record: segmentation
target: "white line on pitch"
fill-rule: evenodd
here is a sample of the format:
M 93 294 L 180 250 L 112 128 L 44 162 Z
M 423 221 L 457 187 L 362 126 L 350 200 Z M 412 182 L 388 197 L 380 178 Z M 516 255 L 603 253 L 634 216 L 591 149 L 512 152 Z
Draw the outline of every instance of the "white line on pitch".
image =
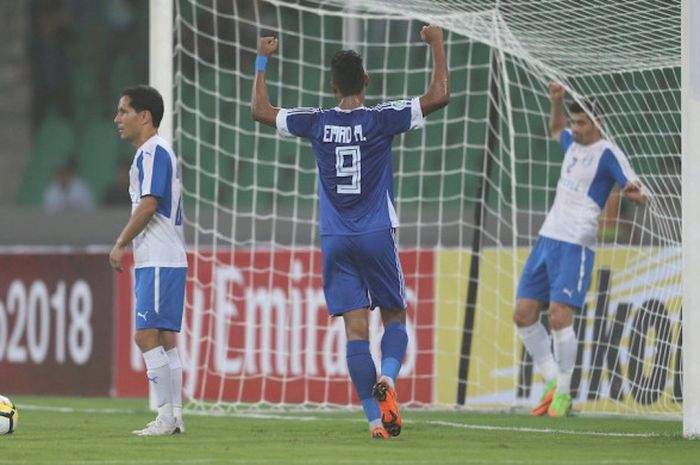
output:
M 259 412 L 233 412 L 211 411 L 198 410 L 185 413 L 194 416 L 236 417 L 259 419 L 306 421 L 322 420 L 321 418 L 313 416 L 298 416 Z M 138 414 L 146 412 L 142 409 L 124 409 L 102 408 L 64 407 L 35 405 L 29 404 L 18 404 L 19 410 L 38 411 L 43 411 L 61 413 L 80 413 L 125 414 Z
M 653 432 L 647 433 L 627 433 L 587 431 L 561 429 L 497 426 L 453 422 L 438 420 L 427 420 L 413 419 L 405 422 L 409 423 L 426 424 L 454 428 L 490 431 L 505 431 L 527 433 L 576 435 L 606 437 L 620 437 L 641 438 L 658 437 L 661 435 Z M 324 419 L 317 416 L 287 415 L 259 412 L 228 412 L 206 411 L 187 412 L 192 415 L 202 416 L 235 417 L 269 420 L 310 421 L 318 421 Z M 48 411 L 62 413 L 89 413 L 122 414 L 144 413 L 143 410 L 133 409 L 87 408 L 41 406 L 28 404 L 30 405 L 19 405 L 21 410 Z M 342 420 L 354 422 L 366 420 L 359 418 Z
M 481 425 L 458 423 L 436 420 L 424 420 L 418 422 L 434 425 L 458 428 L 480 430 L 505 431 L 531 433 L 565 434 L 576 435 L 598 436 L 617 437 L 658 437 L 659 433 L 625 433 L 605 432 L 589 431 L 571 430 L 544 428 L 510 427 L 499 426 Z

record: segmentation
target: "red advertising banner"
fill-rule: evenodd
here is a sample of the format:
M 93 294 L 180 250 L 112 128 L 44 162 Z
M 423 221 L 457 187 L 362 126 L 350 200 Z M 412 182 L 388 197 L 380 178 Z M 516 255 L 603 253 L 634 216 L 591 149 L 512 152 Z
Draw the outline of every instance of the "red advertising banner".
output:
M 265 250 L 210 253 L 199 254 L 196 261 L 191 255 L 186 301 L 185 325 L 178 342 L 185 373 L 184 389 L 192 398 L 201 399 L 252 402 L 264 401 L 278 403 L 326 402 L 344 404 L 357 401 L 347 374 L 345 355 L 345 332 L 342 318 L 330 318 L 327 313 L 321 279 L 321 256 L 319 251 L 307 249 L 296 251 L 273 251 Z M 408 316 L 409 348 L 397 388 L 402 399 L 428 403 L 433 401 L 433 300 L 433 251 L 403 251 L 401 255 L 409 304 Z M 117 396 L 147 395 L 147 385 L 141 356 L 133 343 L 133 265 L 129 257 L 125 262 L 125 271 L 119 275 L 115 294 L 116 342 L 115 385 Z M 380 369 L 379 346 L 382 332 L 379 311 L 371 315 L 371 341 L 373 356 Z
M 2 376 L 3 393 L 26 394 L 109 395 L 112 384 L 112 273 L 105 254 L 29 254 L 0 254 L 0 370 Z

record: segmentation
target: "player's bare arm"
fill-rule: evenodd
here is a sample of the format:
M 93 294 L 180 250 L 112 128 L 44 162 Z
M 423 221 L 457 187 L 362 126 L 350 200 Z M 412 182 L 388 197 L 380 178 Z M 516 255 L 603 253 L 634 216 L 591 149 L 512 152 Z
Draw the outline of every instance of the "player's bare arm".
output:
M 645 190 L 640 181 L 628 181 L 623 189 L 623 193 L 625 197 L 633 201 L 639 205 L 645 205 L 647 201 L 647 197 L 644 192 Z
M 159 199 L 151 195 L 142 197 L 132 215 L 124 228 L 118 237 L 109 255 L 109 262 L 113 269 L 120 272 L 123 271 L 122 261 L 128 245 L 146 226 L 155 213 Z
M 566 128 L 567 120 L 564 105 L 564 100 L 565 90 L 562 84 L 557 82 L 551 81 L 548 86 L 551 103 L 549 127 L 551 137 L 558 142 L 560 141 L 561 132 Z
M 276 127 L 276 117 L 280 109 L 271 105 L 266 85 L 264 69 L 258 68 L 256 62 L 256 77 L 254 81 L 252 94 L 251 107 L 251 113 L 254 120 L 272 127 Z M 259 42 L 258 53 L 258 57 L 269 57 L 278 49 L 278 39 L 271 37 L 262 37 Z
M 443 40 L 443 31 L 439 26 L 433 25 L 428 25 L 423 27 L 420 33 L 422 40 L 431 46 L 433 57 L 433 72 L 431 81 L 424 95 L 420 97 L 420 103 L 423 116 L 426 116 L 431 113 L 442 108 L 448 104 L 450 96 L 450 86 L 449 77 Z

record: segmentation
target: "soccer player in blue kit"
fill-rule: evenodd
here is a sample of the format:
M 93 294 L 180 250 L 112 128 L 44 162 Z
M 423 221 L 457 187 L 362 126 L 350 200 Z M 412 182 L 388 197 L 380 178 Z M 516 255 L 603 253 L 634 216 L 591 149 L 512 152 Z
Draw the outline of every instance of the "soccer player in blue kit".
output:
M 600 106 L 592 99 L 570 104 L 571 128 L 567 128 L 567 120 L 564 108 L 564 86 L 551 81 L 549 88 L 551 103 L 549 127 L 551 135 L 560 145 L 564 156 L 554 202 L 540 230 L 538 238 L 525 264 L 518 287 L 513 318 L 524 345 L 544 379 L 546 385 L 538 406 L 532 411 L 532 415 L 567 416 L 571 409 L 570 383 L 575 363 L 577 344 L 573 324 L 574 314 L 583 307 L 592 274 L 595 242 L 599 217 L 615 184 L 621 188 L 624 196 L 642 206 L 647 200 L 641 184 L 625 156 L 618 147 L 601 137 L 600 129 L 589 115 L 599 120 L 602 116 Z M 539 313 L 546 303 L 549 307 L 549 318 L 554 350 L 553 357 L 549 335 L 539 319 Z
M 252 116 L 256 121 L 277 128 L 280 135 L 304 137 L 310 140 L 315 154 L 319 173 L 320 225 L 324 291 L 329 315 L 343 317 L 347 336 L 346 352 L 349 374 L 368 420 L 372 437 L 384 440 L 400 434 L 401 424 L 394 385 L 407 348 L 405 288 L 395 235 L 398 219 L 394 207 L 392 156 L 391 147 L 394 135 L 423 126 L 425 116 L 447 105 L 450 89 L 442 29 L 430 24 L 422 28 L 420 36 L 432 49 L 433 61 L 432 79 L 424 95 L 416 98 L 383 103 L 373 107 L 364 107 L 365 93 L 368 81 L 360 55 L 351 50 L 338 51 L 331 61 L 331 85 L 338 103 L 331 109 L 309 108 L 282 109 L 271 106 L 265 82 L 265 69 L 268 58 L 277 50 L 278 40 L 272 37 L 260 38 L 251 106 Z M 369 347 L 369 310 L 380 306 L 384 330 L 381 342 L 382 360 L 379 381 Z

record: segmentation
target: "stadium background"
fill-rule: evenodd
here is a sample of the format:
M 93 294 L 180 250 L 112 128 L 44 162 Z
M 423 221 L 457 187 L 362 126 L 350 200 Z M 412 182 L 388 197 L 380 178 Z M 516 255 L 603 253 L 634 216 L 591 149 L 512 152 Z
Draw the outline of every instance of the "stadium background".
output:
M 69 245 L 110 244 L 123 216 L 107 197 L 117 181 L 118 166 L 130 163 L 133 148 L 116 138 L 112 121 L 118 92 L 128 84 L 148 81 L 148 4 L 133 0 L 94 2 L 88 0 L 32 1 L 22 2 L 1 1 L 4 43 L 9 44 L 2 52 L 4 65 L 0 90 L 2 144 L 0 162 L 0 207 L 6 220 L 0 234 L 0 245 Z M 278 207 L 313 208 L 314 158 L 306 157 L 298 185 L 311 189 L 300 197 L 290 196 L 288 186 L 293 142 L 279 142 L 279 159 L 254 159 L 258 156 L 271 157 L 276 153 L 270 137 L 255 140 L 256 125 L 247 115 L 248 108 L 232 100 L 237 91 L 239 100 L 247 102 L 250 88 L 235 89 L 229 72 L 236 69 L 233 53 L 220 46 L 219 64 L 230 71 L 216 76 L 216 71 L 184 56 L 177 92 L 181 105 L 181 155 L 185 164 L 195 164 L 195 153 L 200 150 L 198 170 L 186 170 L 184 182 L 189 193 L 198 182 L 198 199 L 204 206 L 215 197 L 220 204 L 231 203 L 234 193 L 230 184 L 216 182 L 213 172 L 236 183 L 237 206 L 268 210 L 273 203 Z M 454 89 L 468 87 L 473 94 L 470 98 L 467 148 L 462 147 L 464 97 L 456 97 L 447 109 L 447 128 L 434 123 L 427 128 L 424 142 L 420 137 L 406 137 L 405 149 L 422 148 L 443 156 L 424 156 L 436 166 L 421 166 L 419 157 L 404 157 L 404 180 L 397 185 L 397 198 L 419 199 L 426 210 L 456 208 L 473 205 L 487 130 L 484 116 L 488 97 L 488 46 L 476 43 L 461 50 L 454 44 L 452 55 L 468 57 L 471 71 L 451 74 Z M 22 227 L 42 222 L 42 197 L 58 168 L 71 158 L 76 161 L 79 175 L 87 182 L 98 207 L 88 215 L 70 213 L 50 216 L 51 229 Z M 417 95 L 425 88 L 424 76 L 418 74 L 404 86 L 404 65 L 407 51 L 416 55 L 416 50 L 393 44 L 386 64 L 376 62 L 382 55 L 368 51 L 365 66 L 390 70 L 383 75 L 373 75 L 368 94 Z M 616 130 L 633 136 L 623 142 L 626 149 L 638 153 L 680 153 L 680 139 L 674 135 L 664 136 L 663 126 L 678 127 L 678 122 L 659 121 L 650 125 L 657 129 L 655 139 L 635 132 L 633 127 Z M 286 53 L 294 54 L 297 28 L 309 35 L 321 29 L 334 40 L 342 41 L 342 21 L 338 17 L 324 16 L 322 25 L 311 14 L 293 18 L 289 9 L 280 9 L 282 25 L 290 24 Z M 530 168 L 517 164 L 519 184 L 553 187 L 559 174 L 556 170 Z M 318 95 L 305 94 L 303 83 L 290 82 L 278 100 L 281 105 L 291 106 L 301 102 L 332 105 L 329 95 L 320 103 Z M 238 12 L 242 20 L 236 23 L 242 44 L 253 49 L 256 35 L 250 2 L 241 2 Z M 515 142 L 517 151 L 527 152 L 534 162 L 545 164 L 547 138 L 527 138 L 518 132 Z M 636 160 L 636 168 L 642 175 L 652 172 L 674 176 L 680 173 L 679 155 L 654 164 Z M 543 213 L 548 206 L 545 188 L 519 194 L 522 209 Z M 653 94 L 632 94 L 651 115 L 667 115 L 670 103 Z M 219 127 L 218 146 L 197 144 L 197 140 L 212 140 L 216 117 L 238 123 L 238 132 Z M 420 172 L 448 171 L 464 157 L 467 161 L 467 176 L 413 176 Z M 541 118 L 535 115 L 528 121 L 514 121 L 515 126 L 529 126 L 531 134 L 546 134 Z M 302 76 L 314 85 L 329 80 L 327 75 L 307 66 Z M 299 63 L 293 55 L 284 61 L 284 76 L 300 76 Z M 214 49 L 200 38 L 196 48 L 206 63 Z M 676 70 L 658 70 L 658 82 L 677 82 Z M 530 237 L 539 222 L 523 219 L 522 237 Z M 238 162 L 221 155 L 220 151 L 230 151 L 239 135 Z M 246 69 L 253 67 L 254 53 L 243 53 L 239 67 Z M 382 36 L 387 24 L 378 20 L 367 33 Z M 405 36 L 400 24 L 391 24 L 390 33 L 400 38 Z M 509 189 L 507 177 L 491 180 L 505 192 Z M 204 35 L 215 25 L 202 19 L 197 23 Z M 196 21 L 189 9 L 181 10 L 185 21 Z M 305 40 L 304 47 L 321 47 L 321 41 Z M 415 56 L 408 59 L 421 67 L 425 56 Z M 537 96 L 524 94 L 537 109 Z M 617 125 L 634 124 L 631 119 L 611 122 Z M 620 93 L 628 84 L 620 79 L 617 83 Z M 491 191 L 489 201 L 495 204 L 497 192 Z M 186 195 L 186 204 L 192 206 L 195 198 Z M 214 97 L 215 83 L 222 100 Z M 334 52 L 325 46 L 326 59 Z M 512 99 L 522 98 L 521 93 L 513 93 Z M 307 56 L 315 56 L 318 51 L 309 50 Z M 410 201 L 404 213 L 411 215 Z M 406 243 L 414 243 L 408 231 Z M 498 170 L 492 176 L 504 176 Z
M 35 277 L 41 274 L 46 296 L 64 298 L 68 309 L 74 294 L 78 316 L 86 299 L 79 281 L 88 274 L 91 288 L 94 329 L 91 338 L 120 351 L 116 344 L 120 336 L 110 327 L 115 318 L 117 293 L 111 289 L 111 272 L 99 261 L 127 218 L 126 189 L 123 185 L 125 205 L 107 205 L 105 201 L 120 165 L 131 161 L 132 147 L 118 140 L 112 121 L 118 93 L 126 85 L 147 81 L 148 3 L 125 0 L 98 2 L 82 0 L 12 2 L 0 1 L 3 42 L 9 45 L 0 52 L 4 64 L 0 92 L 1 141 L 0 168 L 1 244 L 8 253 L 0 272 L 0 295 L 7 308 L 20 300 L 43 299 L 44 291 Z M 307 157 L 299 185 L 311 188 L 301 200 L 285 195 L 287 178 L 285 154 L 294 157 L 290 142 L 283 142 L 274 150 L 268 137 L 254 142 L 255 127 L 246 107 L 234 105 L 219 107 L 212 93 L 216 81 L 222 97 L 232 97 L 236 92 L 225 75 L 216 76 L 210 67 L 197 70 L 195 63 L 184 63 L 178 93 L 183 106 L 179 116 L 183 135 L 178 151 L 186 164 L 197 163 L 200 169 L 185 172 L 184 185 L 189 192 L 197 191 L 199 197 L 185 196 L 186 205 L 230 202 L 235 195 L 230 185 L 216 182 L 213 172 L 236 179 L 237 206 L 267 212 L 273 207 L 313 209 L 313 157 Z M 406 137 L 405 147 L 431 150 L 444 155 L 445 164 L 425 167 L 405 160 L 406 181 L 398 185 L 397 198 L 442 198 L 440 207 L 449 210 L 466 204 L 456 198 L 476 199 L 477 178 L 443 176 L 439 181 L 415 175 L 424 169 L 435 172 L 462 157 L 479 164 L 487 131 L 485 120 L 477 119 L 469 125 L 468 148 L 443 149 L 462 141 L 464 102 L 457 97 L 445 111 L 457 124 L 429 126 L 424 139 Z M 109 384 L 65 386 L 65 380 L 45 376 L 51 369 L 73 363 L 78 371 L 86 338 L 78 324 L 67 329 L 65 350 L 35 342 L 34 351 L 11 355 L 29 363 L 34 372 L 9 361 L 9 348 L 0 364 L 16 373 L 15 382 L 22 383 L 20 373 L 42 375 L 46 384 L 21 384 L 24 393 L 119 393 L 119 388 Z M 42 197 L 57 168 L 74 157 L 80 176 L 86 180 L 98 206 L 94 211 L 48 214 L 42 210 Z M 373 78 L 370 89 L 386 89 L 386 94 L 419 94 L 426 87 L 421 75 L 404 87 L 405 49 L 393 46 L 387 64 L 379 65 L 370 50 L 366 58 L 368 67 L 385 67 L 393 71 Z M 469 61 L 473 65 L 468 84 L 475 95 L 468 110 L 482 116 L 487 110 L 489 49 L 477 44 L 469 46 Z M 320 28 L 340 42 L 342 21 L 336 17 L 324 17 L 321 24 L 304 15 L 302 24 L 294 17 L 280 19 L 312 36 Z M 240 133 L 220 131 L 217 146 L 195 146 L 198 140 L 210 137 L 215 127 L 185 109 L 196 107 L 204 116 L 230 118 L 238 122 Z M 56 262 L 30 261 L 17 253 L 19 246 L 74 247 L 70 250 L 87 255 L 51 257 Z M 557 170 L 533 170 L 518 175 L 534 185 L 554 186 Z M 533 159 L 548 152 L 546 139 L 516 139 L 516 146 L 528 151 Z M 540 218 L 548 206 L 544 190 L 520 198 Z M 283 106 L 302 101 L 318 102 L 318 95 L 300 95 L 288 88 L 278 99 Z M 518 215 L 523 238 L 532 236 L 540 223 L 528 214 Z M 238 143 L 241 148 L 236 166 L 218 152 Z M 433 241 L 429 234 L 419 235 L 408 228 L 401 239 L 415 245 L 417 236 L 428 245 Z M 241 23 L 239 34 L 254 48 L 255 27 Z M 541 117 L 515 123 L 531 126 L 531 133 L 546 133 Z M 304 69 L 304 79 L 317 83 L 328 80 L 327 75 Z M 453 89 L 467 86 L 467 74 L 452 74 Z M 679 160 L 671 158 L 661 166 L 670 173 L 679 172 Z M 462 245 L 470 240 L 462 236 L 460 245 L 450 234 L 440 239 L 444 246 Z M 291 59 L 284 64 L 286 76 L 300 75 Z M 96 364 L 92 372 L 96 379 L 108 379 L 110 375 Z M 251 52 L 238 65 L 249 70 L 255 57 Z M 269 163 L 252 163 L 274 152 L 282 155 Z M 680 140 L 659 141 L 652 146 L 680 146 Z M 448 300 L 463 301 L 459 283 Z M 652 99 L 644 104 L 653 110 L 666 104 Z M 247 101 L 250 88 L 238 89 L 240 100 Z M 247 227 L 241 223 L 237 240 L 245 240 Z M 508 179 L 497 179 L 492 182 L 508 190 Z M 229 69 L 237 67 L 223 55 L 218 57 Z M 197 51 L 205 57 L 214 51 L 204 45 Z M 383 34 L 383 25 L 379 23 L 368 34 Z M 638 166 L 641 175 L 659 166 Z M 430 202 L 422 201 L 426 216 L 430 217 Z M 206 225 L 208 212 L 204 207 L 201 221 Z M 411 215 L 410 201 L 406 203 L 405 215 Z M 142 395 L 144 386 L 128 393 Z M 399 38 L 405 36 L 394 26 L 392 30 Z M 47 331 L 61 331 L 54 322 Z M 4 346 L 13 336 L 5 331 Z M 443 396 L 447 403 L 451 393 L 451 386 Z M 647 139 L 627 143 L 649 144 Z M 410 58 L 421 64 L 422 55 Z M 294 82 L 295 87 L 304 88 L 304 82 Z M 281 39 L 293 43 L 294 35 Z M 22 339 L 29 350 L 32 341 Z M 239 15 L 251 14 L 242 8 Z M 431 158 L 441 164 L 441 156 Z M 281 235 L 278 242 L 290 240 Z M 95 357 L 107 357 L 95 351 Z

